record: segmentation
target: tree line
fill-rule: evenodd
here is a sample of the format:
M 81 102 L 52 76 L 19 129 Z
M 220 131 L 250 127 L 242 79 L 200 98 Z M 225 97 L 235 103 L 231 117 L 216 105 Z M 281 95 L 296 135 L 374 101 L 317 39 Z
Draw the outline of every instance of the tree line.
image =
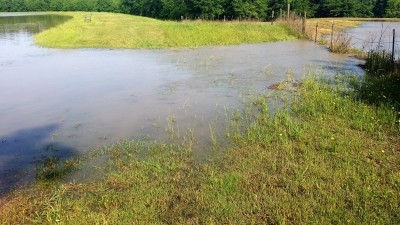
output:
M 224 19 L 252 19 L 271 20 L 273 10 L 275 17 L 282 15 L 288 10 L 288 3 L 292 12 L 302 13 L 307 12 L 308 17 L 400 17 L 400 0 L 0 0 L 0 11 L 5 12 L 46 11 L 90 11 L 117 12 L 150 17 L 161 19 L 167 19 L 178 20 L 182 18 L 195 19 L 219 20 Z

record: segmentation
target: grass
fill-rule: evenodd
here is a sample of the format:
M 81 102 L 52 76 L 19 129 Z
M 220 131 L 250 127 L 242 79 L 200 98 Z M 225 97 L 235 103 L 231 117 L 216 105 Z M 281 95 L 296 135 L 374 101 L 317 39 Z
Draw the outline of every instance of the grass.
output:
M 194 47 L 220 45 L 235 45 L 245 43 L 255 43 L 280 41 L 297 39 L 288 30 L 284 25 L 271 25 L 268 23 L 244 22 L 213 22 L 191 21 L 180 22 L 170 21 L 162 21 L 154 19 L 130 15 L 110 13 L 92 13 L 92 22 L 84 22 L 84 16 L 89 13 L 67 13 L 57 12 L 57 14 L 72 16 L 74 18 L 66 23 L 38 34 L 35 39 L 37 44 L 42 46 L 54 48 L 114 48 L 147 49 Z
M 268 108 L 268 98 L 261 94 L 253 99 L 245 110 L 232 113 L 226 135 L 230 144 L 219 150 L 222 154 L 206 162 L 196 162 L 192 157 L 190 145 L 171 145 L 141 141 L 124 141 L 98 151 L 111 157 L 100 180 L 86 183 L 52 183 L 40 182 L 30 189 L 16 191 L 0 200 L 0 224 L 169 224 L 296 224 L 303 223 L 326 224 L 400 224 L 400 126 L 400 107 L 398 102 L 384 101 L 380 97 L 374 100 L 372 91 L 374 87 L 372 80 L 342 75 L 329 80 L 307 78 L 300 84 L 293 85 L 289 82 L 283 82 L 276 95 L 286 96 L 286 92 L 290 90 L 292 97 L 281 110 L 271 113 Z M 213 148 L 222 148 L 216 144 Z
M 391 77 L 395 77 L 400 78 L 400 60 L 398 59 L 393 59 L 393 62 L 391 56 L 393 55 L 389 52 L 381 51 L 374 51 L 372 50 L 367 53 L 365 58 L 366 62 L 365 64 L 365 68 L 370 74 L 384 78 Z
M 319 35 L 331 35 L 332 21 L 334 21 L 334 24 L 335 30 L 350 28 L 353 28 L 359 26 L 363 20 L 355 18 L 313 18 L 307 20 L 308 24 L 310 28 L 315 30 L 316 23 L 318 23 L 318 31 Z

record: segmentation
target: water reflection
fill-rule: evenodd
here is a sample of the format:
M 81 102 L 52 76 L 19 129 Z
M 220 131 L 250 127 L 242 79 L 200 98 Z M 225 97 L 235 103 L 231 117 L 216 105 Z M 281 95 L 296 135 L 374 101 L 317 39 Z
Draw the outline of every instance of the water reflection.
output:
M 13 35 L 23 33 L 31 34 L 35 34 L 43 31 L 47 29 L 63 23 L 72 18 L 68 16 L 54 15 L 11 15 L 7 14 L 1 15 L 0 13 L 0 38 L 12 39 Z
M 35 163 L 44 157 L 53 156 L 62 156 L 64 159 L 75 155 L 75 150 L 61 143 L 54 141 L 49 145 L 48 137 L 56 135 L 55 131 L 58 129 L 59 125 L 55 124 L 50 124 L 39 127 L 31 128 L 17 131 L 6 136 L 0 136 L 0 196 L 4 193 L 10 190 L 15 186 L 24 184 L 34 178 Z M 20 169 L 24 167 L 24 171 Z

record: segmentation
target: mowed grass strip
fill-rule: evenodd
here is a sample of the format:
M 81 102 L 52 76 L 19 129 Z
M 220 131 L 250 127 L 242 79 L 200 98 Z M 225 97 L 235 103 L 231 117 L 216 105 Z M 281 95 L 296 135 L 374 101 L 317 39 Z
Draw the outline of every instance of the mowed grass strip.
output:
M 76 12 L 64 13 L 60 12 L 59 14 L 73 16 L 71 20 L 61 25 L 38 34 L 35 39 L 36 43 L 42 46 L 56 48 L 113 48 L 146 49 L 175 48 L 226 45 L 235 45 L 245 43 L 256 43 L 282 41 L 296 39 L 284 25 L 272 25 L 268 23 L 244 22 L 215 22 L 193 21 L 178 22 L 172 21 L 162 21 L 154 19 L 130 15 L 110 13 L 90 13 Z M 83 17 L 92 14 L 92 22 L 85 22 Z
M 400 120 L 400 105 L 387 103 L 383 98 L 378 105 L 364 103 L 364 94 L 356 89 L 351 89 L 349 84 L 360 87 L 358 78 L 342 79 L 338 77 L 328 82 L 312 78 L 303 81 L 298 90 L 289 82 L 283 82 L 281 88 L 290 91 L 295 96 L 287 106 L 271 115 L 265 96 L 261 95 L 252 98 L 246 110 L 232 113 L 226 135 L 231 145 L 220 150 L 223 154 L 207 162 L 199 163 L 193 160 L 189 142 L 180 146 L 136 141 L 125 141 L 100 150 L 111 157 L 103 178 L 97 182 L 38 185 L 28 190 L 17 191 L 0 200 L 0 224 L 236 224 L 399 224 L 400 220 Z M 277 98 L 285 95 L 286 91 L 277 91 Z

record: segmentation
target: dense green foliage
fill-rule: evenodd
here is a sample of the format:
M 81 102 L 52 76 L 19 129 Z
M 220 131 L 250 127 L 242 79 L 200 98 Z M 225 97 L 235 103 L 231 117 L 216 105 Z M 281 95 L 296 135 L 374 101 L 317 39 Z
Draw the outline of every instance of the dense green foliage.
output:
M 121 12 L 121 0 L 0 0 L 0 11 L 7 12 L 13 12 L 36 11 L 98 11 L 117 12 Z
M 307 12 L 309 17 L 400 17 L 400 0 L 0 0 L 0 11 L 8 12 L 39 11 L 90 11 L 119 12 L 156 18 L 165 19 L 182 19 L 180 18 L 201 19 L 256 19 L 269 20 L 272 16 L 272 10 L 275 11 L 275 16 L 284 15 L 288 8 L 287 4 L 290 3 L 290 10 L 300 13 Z

